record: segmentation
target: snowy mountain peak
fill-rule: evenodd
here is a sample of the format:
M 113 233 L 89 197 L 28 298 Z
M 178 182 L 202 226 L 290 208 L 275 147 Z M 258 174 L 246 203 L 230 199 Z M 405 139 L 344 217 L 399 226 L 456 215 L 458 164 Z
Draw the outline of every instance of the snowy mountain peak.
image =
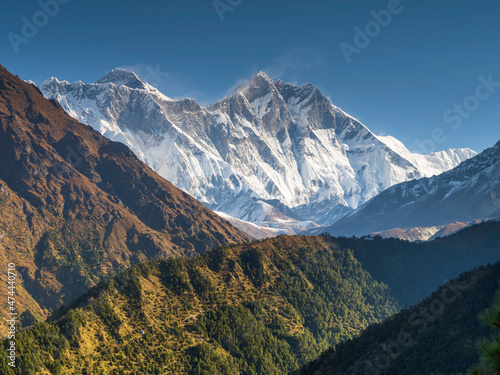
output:
M 47 79 L 42 83 L 41 87 L 53 87 L 61 85 L 69 85 L 69 82 L 64 80 L 63 81 L 59 81 L 56 77 L 51 77 Z
M 100 84 L 107 83 L 112 83 L 118 86 L 126 86 L 133 89 L 145 89 L 149 85 L 140 78 L 134 72 L 119 68 L 116 68 L 111 71 L 105 76 L 97 81 L 96 83 Z
M 500 217 L 500 142 L 493 147 L 487 149 L 481 153 L 462 162 L 454 168 L 432 177 L 409 181 L 398 184 L 389 188 L 362 205 L 358 209 L 327 228 L 326 231 L 334 235 L 362 235 L 376 232 L 398 230 L 405 228 L 432 227 L 446 226 L 450 224 L 459 222 L 463 223 Z M 453 151 L 448 151 L 448 156 L 453 155 Z M 454 153 L 459 157 L 461 153 Z
M 236 115 L 246 120 L 241 125 L 246 126 L 253 123 L 252 127 L 258 135 L 262 131 L 277 134 L 281 129 L 286 128 L 291 124 L 292 118 L 287 110 L 284 100 L 276 86 L 273 80 L 268 77 L 263 71 L 259 73 L 241 85 L 237 87 L 231 95 L 208 107 L 208 111 L 215 111 L 220 117 L 217 121 L 221 123 L 226 123 L 227 116 L 231 117 Z
M 268 105 L 271 100 L 275 102 L 278 106 L 287 106 L 286 102 L 290 101 L 299 102 L 309 99 L 313 96 L 325 102 L 330 103 L 313 84 L 307 83 L 296 86 L 279 80 L 275 82 L 265 73 L 261 71 L 249 80 L 236 88 L 233 96 L 244 96 L 252 106 L 255 107 L 252 103 L 258 101 L 259 107 L 263 103 Z M 293 109 L 288 106 L 288 110 Z
M 34 81 L 30 80 L 24 80 L 25 82 L 32 85 L 36 87 L 38 87 Z
M 235 92 L 243 94 L 250 102 L 257 96 L 263 96 L 267 93 L 272 92 L 277 92 L 277 90 L 274 81 L 270 78 L 263 72 L 260 72 L 240 86 L 235 89 Z
M 261 71 L 260 71 L 249 81 L 251 81 L 255 79 L 261 79 L 274 84 L 274 82 L 265 72 Z
M 231 95 L 210 106 L 200 107 L 193 99 L 171 100 L 130 72 L 122 69 L 115 69 L 96 83 L 47 86 L 40 88 L 46 97 L 57 99 L 70 115 L 93 127 L 109 138 L 126 144 L 158 173 L 211 208 L 242 220 L 278 228 L 290 228 L 301 230 L 312 225 L 330 225 L 391 185 L 415 178 L 440 173 L 457 165 L 471 154 L 451 151 L 427 156 L 416 156 L 392 139 L 378 139 L 364 125 L 335 106 L 313 84 L 294 85 L 280 81 L 275 82 L 262 71 L 243 84 L 237 87 Z

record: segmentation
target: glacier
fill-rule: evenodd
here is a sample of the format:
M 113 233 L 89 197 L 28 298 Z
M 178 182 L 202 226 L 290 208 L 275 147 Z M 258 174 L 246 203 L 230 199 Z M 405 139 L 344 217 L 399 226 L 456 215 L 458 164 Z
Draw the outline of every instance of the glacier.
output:
M 453 168 L 477 154 L 468 148 L 447 150 L 425 155 L 412 153 L 398 140 L 390 136 L 377 136 L 360 122 L 337 107 L 312 84 L 293 85 L 279 80 L 274 82 L 262 71 L 238 87 L 228 96 L 211 105 L 201 106 L 193 99 L 172 100 L 131 71 L 115 69 L 95 83 L 69 82 L 50 77 L 40 87 L 45 97 L 57 100 L 70 116 L 92 127 L 108 138 L 125 144 L 156 172 L 212 209 L 235 218 L 234 223 L 245 222 L 272 229 L 268 233 L 297 233 L 334 223 L 386 189 L 402 182 L 436 175 Z

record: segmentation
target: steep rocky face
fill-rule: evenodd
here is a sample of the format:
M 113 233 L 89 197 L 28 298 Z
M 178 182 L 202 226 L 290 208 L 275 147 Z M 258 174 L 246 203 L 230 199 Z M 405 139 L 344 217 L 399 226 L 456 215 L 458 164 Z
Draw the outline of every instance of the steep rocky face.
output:
M 369 129 L 334 105 L 312 84 L 296 86 L 280 81 L 275 82 L 261 72 L 237 89 L 229 96 L 210 106 L 200 108 L 194 100 L 171 100 L 130 72 L 115 70 L 96 83 L 90 84 L 61 82 L 54 78 L 48 80 L 40 87 L 46 97 L 56 99 L 72 116 L 89 125 L 108 137 L 126 143 L 143 160 L 161 175 L 211 208 L 252 223 L 285 229 L 291 232 L 333 223 L 390 186 L 412 179 L 431 176 L 452 168 L 476 153 L 468 149 L 450 150 L 425 156 L 410 153 L 400 142 L 391 137 L 376 137 Z
M 495 146 L 464 162 L 457 167 L 434 177 L 405 182 L 392 187 L 375 197 L 341 220 L 326 229 L 329 233 L 336 235 L 360 235 L 397 228 L 444 226 L 457 222 L 468 222 L 500 217 L 500 141 Z
M 68 302 L 101 278 L 139 261 L 176 255 L 193 255 L 203 253 L 214 247 L 241 241 L 247 238 L 242 233 L 184 192 L 178 189 L 157 174 L 141 161 L 123 144 L 107 140 L 98 132 L 67 115 L 57 101 L 45 99 L 37 88 L 18 79 L 0 66 L 0 185 L 0 256 L 5 264 L 12 262 L 17 265 L 25 288 L 42 307 L 56 308 L 61 302 Z

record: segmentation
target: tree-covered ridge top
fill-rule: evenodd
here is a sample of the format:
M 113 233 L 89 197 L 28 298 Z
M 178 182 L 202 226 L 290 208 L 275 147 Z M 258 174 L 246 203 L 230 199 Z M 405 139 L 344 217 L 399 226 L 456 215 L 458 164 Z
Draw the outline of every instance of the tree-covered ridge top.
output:
M 21 334 L 18 343 L 20 348 L 19 367 L 14 370 L 7 368 L 5 375 L 20 374 L 24 371 L 57 373 L 116 374 L 126 370 L 138 374 L 264 374 L 284 374 L 311 360 L 328 347 L 358 334 L 369 325 L 386 318 L 398 311 L 398 305 L 391 296 L 388 287 L 375 281 L 362 267 L 350 250 L 340 248 L 326 237 L 280 237 L 275 239 L 238 246 L 220 248 L 199 257 L 150 261 L 131 268 L 93 288 L 65 310 L 54 316 L 50 323 L 39 323 Z

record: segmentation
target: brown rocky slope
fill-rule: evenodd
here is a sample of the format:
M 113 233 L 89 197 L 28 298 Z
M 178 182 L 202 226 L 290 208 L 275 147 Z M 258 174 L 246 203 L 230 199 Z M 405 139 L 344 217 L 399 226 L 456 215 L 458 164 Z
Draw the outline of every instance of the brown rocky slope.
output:
M 203 253 L 214 247 L 246 240 L 245 235 L 197 201 L 162 178 L 143 163 L 124 145 L 108 140 L 88 126 L 79 123 L 68 115 L 55 100 L 46 100 L 36 87 L 23 81 L 0 66 L 0 264 L 15 263 L 19 272 L 18 286 L 20 294 L 18 304 L 19 312 L 28 309 L 38 315 L 44 315 L 40 309 L 55 309 L 62 303 L 70 301 L 101 279 L 135 263 L 148 259 L 172 256 L 190 256 Z M 5 280 L 2 280 L 0 298 L 6 301 Z

